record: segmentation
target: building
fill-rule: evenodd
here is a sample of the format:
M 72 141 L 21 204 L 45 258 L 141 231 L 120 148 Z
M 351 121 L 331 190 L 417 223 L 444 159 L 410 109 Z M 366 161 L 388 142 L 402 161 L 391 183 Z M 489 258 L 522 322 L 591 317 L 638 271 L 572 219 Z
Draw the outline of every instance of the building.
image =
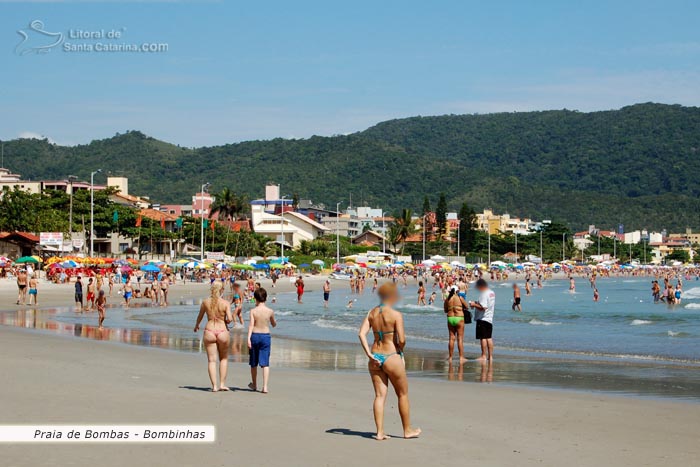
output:
M 265 191 L 265 198 L 251 201 L 251 215 L 250 224 L 254 232 L 268 237 L 277 243 L 289 247 L 298 247 L 302 240 L 311 241 L 333 230 L 302 213 L 294 211 L 290 199 L 280 198 L 278 185 L 267 185 Z
M 215 202 L 215 197 L 209 193 L 205 192 L 199 192 L 192 196 L 191 215 L 196 218 L 210 218 L 211 206 Z M 212 218 L 216 219 L 219 217 L 215 214 Z
M 494 235 L 501 233 L 508 233 L 522 235 L 528 235 L 532 233 L 531 224 L 534 224 L 530 218 L 524 218 L 512 217 L 508 214 L 497 215 L 490 209 L 485 209 L 482 213 L 476 214 L 477 229 Z
M 357 217 L 347 214 L 343 214 L 336 217 L 327 217 L 321 220 L 321 224 L 333 232 L 338 232 L 339 236 L 350 237 L 354 237 L 358 235 L 362 232 L 364 226 Z
M 0 256 L 16 259 L 23 256 L 30 256 L 39 253 L 39 237 L 31 233 L 25 232 L 0 232 Z
M 360 245 L 364 246 L 373 247 L 377 246 L 382 247 L 385 241 L 384 237 L 380 234 L 374 231 L 368 230 L 356 236 L 351 239 L 351 243 L 355 245 Z
M 193 209 L 191 204 L 182 205 L 174 204 L 160 204 L 158 205 L 153 205 L 154 209 L 157 209 L 168 214 L 173 215 L 177 217 L 192 217 L 193 213 Z

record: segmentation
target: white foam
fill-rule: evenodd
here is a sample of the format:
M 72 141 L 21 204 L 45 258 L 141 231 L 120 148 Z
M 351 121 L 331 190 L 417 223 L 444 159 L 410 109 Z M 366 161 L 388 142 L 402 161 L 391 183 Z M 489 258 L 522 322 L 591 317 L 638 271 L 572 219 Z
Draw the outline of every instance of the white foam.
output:
M 321 318 L 316 320 L 310 323 L 318 327 L 323 328 L 333 329 L 347 331 L 357 331 L 359 328 L 352 326 L 335 323 L 331 321 Z
M 686 305 L 685 304 L 684 308 L 689 309 L 700 309 L 700 303 L 690 303 Z
M 700 299 L 700 287 L 695 287 L 688 290 L 683 291 L 683 298 L 686 299 Z
M 527 324 L 536 325 L 547 326 L 554 325 L 558 325 L 562 323 L 552 322 L 542 321 L 535 318 L 528 322 L 530 323 Z
M 653 322 L 654 321 L 646 320 L 635 319 L 629 324 L 634 325 L 641 325 L 652 324 Z
M 675 337 L 680 335 L 682 333 L 680 332 L 676 332 L 669 330 L 667 333 L 669 337 Z
M 406 305 L 401 305 L 397 308 L 400 308 L 414 310 L 429 310 L 442 311 L 442 309 L 436 306 L 432 305 L 426 305 L 408 304 L 404 304 Z

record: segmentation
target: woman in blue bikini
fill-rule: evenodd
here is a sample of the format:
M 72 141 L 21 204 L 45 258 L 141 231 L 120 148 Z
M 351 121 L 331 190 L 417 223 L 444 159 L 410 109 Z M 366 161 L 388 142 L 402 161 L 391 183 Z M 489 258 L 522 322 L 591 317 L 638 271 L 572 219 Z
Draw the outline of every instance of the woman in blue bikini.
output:
M 382 304 L 369 311 L 360 328 L 359 337 L 362 346 L 369 359 L 368 367 L 375 391 L 375 396 L 373 408 L 377 431 L 376 440 L 383 440 L 388 438 L 384 431 L 384 410 L 387 394 L 389 380 L 394 388 L 398 398 L 400 415 L 404 432 L 404 438 L 416 438 L 422 433 L 420 429 L 411 427 L 410 420 L 410 405 L 408 395 L 408 385 L 403 357 L 403 351 L 405 344 L 405 336 L 402 314 L 392 308 L 399 298 L 398 289 L 394 283 L 386 283 L 377 290 Z M 370 350 L 366 335 L 372 330 L 375 340 Z

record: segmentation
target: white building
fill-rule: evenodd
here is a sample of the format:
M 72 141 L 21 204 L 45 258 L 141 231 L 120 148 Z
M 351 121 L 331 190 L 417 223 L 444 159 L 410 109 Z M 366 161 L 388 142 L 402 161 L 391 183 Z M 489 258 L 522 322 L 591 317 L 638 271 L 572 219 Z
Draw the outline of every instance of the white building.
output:
M 297 247 L 304 240 L 311 241 L 333 230 L 300 213 L 291 211 L 291 200 L 285 199 L 279 199 L 279 188 L 275 185 L 266 186 L 266 198 L 251 201 L 251 222 L 253 231 L 257 233 L 268 237 L 278 244 L 283 244 L 287 247 Z

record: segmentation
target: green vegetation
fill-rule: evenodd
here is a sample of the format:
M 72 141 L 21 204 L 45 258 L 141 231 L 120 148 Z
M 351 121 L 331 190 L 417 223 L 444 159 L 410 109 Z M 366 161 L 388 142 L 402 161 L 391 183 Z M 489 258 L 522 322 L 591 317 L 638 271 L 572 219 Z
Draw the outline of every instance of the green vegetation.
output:
M 351 135 L 290 140 L 276 139 L 191 149 L 165 143 L 134 131 L 75 147 L 62 147 L 43 141 L 25 139 L 5 142 L 5 162 L 14 171 L 33 179 L 45 178 L 62 179 L 73 173 L 87 180 L 90 171 L 100 167 L 107 173 L 129 177 L 132 192 L 150 196 L 156 202 L 186 203 L 202 182 L 209 181 L 217 191 L 227 185 L 250 198 L 262 197 L 263 186 L 273 180 L 283 185 L 284 191 L 331 206 L 338 201 L 339 194 L 360 196 L 364 202 L 397 210 L 408 208 L 418 211 L 427 194 L 445 193 L 448 209 L 457 211 L 464 202 L 478 211 L 486 207 L 514 215 L 563 220 L 576 231 L 592 223 L 609 228 L 622 222 L 628 230 L 639 228 L 679 230 L 688 226 L 700 229 L 700 156 L 700 108 L 653 104 L 640 104 L 613 111 L 586 113 L 565 110 L 537 112 L 419 117 L 388 121 Z

